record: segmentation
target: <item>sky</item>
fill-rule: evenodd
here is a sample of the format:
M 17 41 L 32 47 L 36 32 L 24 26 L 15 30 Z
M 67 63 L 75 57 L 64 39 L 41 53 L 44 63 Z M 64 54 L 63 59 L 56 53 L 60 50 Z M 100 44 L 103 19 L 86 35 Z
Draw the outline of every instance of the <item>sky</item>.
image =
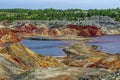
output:
M 50 8 L 61 9 L 65 9 L 76 8 L 85 10 L 88 9 L 104 9 L 115 8 L 120 7 L 120 0 L 0 0 L 0 8 L 18 8 L 33 9 L 41 9 Z

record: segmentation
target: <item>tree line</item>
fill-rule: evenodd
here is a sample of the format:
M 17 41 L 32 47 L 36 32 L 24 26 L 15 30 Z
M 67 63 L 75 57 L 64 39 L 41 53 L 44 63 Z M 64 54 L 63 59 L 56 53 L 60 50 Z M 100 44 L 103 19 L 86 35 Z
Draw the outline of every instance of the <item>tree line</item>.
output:
M 66 10 L 58 9 L 51 9 L 53 8 L 45 9 L 40 9 L 36 10 L 28 9 L 22 9 L 18 8 L 16 9 L 0 9 L 0 20 L 53 20 L 68 21 L 77 21 L 84 20 L 88 17 L 95 16 L 108 16 L 112 18 L 117 21 L 120 21 L 120 10 L 119 8 L 113 9 L 98 9 L 100 10 L 96 9 L 83 10 L 79 9 L 64 9 Z

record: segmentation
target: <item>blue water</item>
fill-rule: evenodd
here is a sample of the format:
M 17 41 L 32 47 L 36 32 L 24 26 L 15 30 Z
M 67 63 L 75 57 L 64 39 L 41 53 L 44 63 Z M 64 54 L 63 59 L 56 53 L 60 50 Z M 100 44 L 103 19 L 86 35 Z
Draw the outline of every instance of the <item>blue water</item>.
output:
M 23 44 L 29 48 L 33 51 L 39 54 L 41 54 L 51 56 L 65 56 L 64 52 L 63 51 L 63 47 L 68 46 L 70 46 L 72 42 L 73 43 L 76 41 L 49 41 L 33 40 L 25 40 L 21 42 Z M 106 53 L 115 54 L 120 53 L 120 36 L 118 35 L 105 35 L 107 36 L 93 37 L 93 40 L 92 40 L 86 44 L 95 45 L 99 46 L 98 47 L 98 49 L 96 49 Z
M 98 50 L 100 50 L 100 51 L 112 54 L 115 54 L 120 53 L 120 35 L 106 35 L 104 36 L 98 37 L 94 37 L 92 41 L 91 39 L 90 43 L 89 41 L 88 44 L 93 45 L 97 45 L 98 47 L 97 51 Z
M 64 52 L 63 51 L 63 47 L 68 46 L 70 46 L 72 42 L 75 42 L 73 41 L 48 41 L 34 40 L 25 40 L 21 42 L 21 43 L 29 48 L 33 51 L 39 54 L 41 54 L 51 56 L 65 56 Z

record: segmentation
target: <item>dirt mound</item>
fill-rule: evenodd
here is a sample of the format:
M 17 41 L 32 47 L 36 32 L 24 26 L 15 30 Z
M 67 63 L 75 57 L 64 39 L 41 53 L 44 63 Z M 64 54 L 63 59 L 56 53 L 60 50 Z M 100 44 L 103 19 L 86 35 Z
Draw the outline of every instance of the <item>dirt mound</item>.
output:
M 16 35 L 16 34 L 9 30 L 4 28 L 0 28 L 0 43 L 3 44 L 1 43 L 12 42 L 17 42 L 21 40 L 21 38 Z
M 48 27 L 44 26 L 40 26 L 35 29 L 33 31 L 34 34 L 47 35 L 48 35 L 49 30 Z
M 77 35 L 80 36 L 99 36 L 103 35 L 103 34 L 100 29 L 95 26 L 83 26 L 75 25 L 69 24 L 71 25 L 67 25 L 67 28 L 73 29 L 77 30 Z
M 108 70 L 112 72 L 118 70 L 120 67 L 120 57 L 119 53 L 118 55 L 113 55 L 98 51 L 94 49 L 95 48 L 84 43 L 77 43 L 72 46 L 68 48 L 66 48 L 64 49 L 65 53 L 66 55 L 67 53 L 68 58 L 65 62 L 66 64 L 71 66 L 78 67 L 94 68 L 103 68 Z
M 59 29 L 55 28 L 53 29 L 49 29 L 49 35 L 54 36 L 58 36 L 62 35 L 62 33 Z
M 57 67 L 64 66 L 64 64 L 60 62 L 55 58 L 47 56 L 40 55 L 33 52 L 29 49 L 26 47 L 22 45 L 17 43 L 13 43 L 6 47 L 1 50 L 0 51 L 0 79 L 4 78 L 6 79 L 12 76 L 16 76 L 14 75 L 19 74 L 23 72 L 27 71 L 31 69 L 43 67 L 43 68 L 48 67 Z
M 18 29 L 18 31 L 23 32 L 31 33 L 36 27 L 34 26 L 36 25 L 29 23 L 31 24 L 26 24 L 22 26 L 21 25 Z

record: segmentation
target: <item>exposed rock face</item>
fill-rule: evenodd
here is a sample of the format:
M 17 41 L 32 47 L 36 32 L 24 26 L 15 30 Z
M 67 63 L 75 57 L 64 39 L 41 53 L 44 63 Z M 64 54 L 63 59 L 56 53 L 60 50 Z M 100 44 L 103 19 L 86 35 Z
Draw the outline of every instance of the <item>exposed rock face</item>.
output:
M 110 54 L 105 54 L 101 52 L 95 50 L 95 48 L 91 46 L 81 42 L 78 43 L 77 41 L 75 44 L 67 48 L 62 49 L 64 50 L 66 55 L 69 56 L 73 56 L 71 57 L 76 56 L 84 56 L 88 57 L 97 56 L 107 56 Z M 96 54 L 97 54 L 97 55 L 96 56 Z
M 77 35 L 78 32 L 80 32 L 75 29 L 67 28 L 65 28 L 64 30 L 63 28 L 63 33 L 66 35 Z
M 91 27 L 89 28 L 85 28 L 77 35 L 80 36 L 100 36 L 104 34 L 98 29 L 95 29 Z
M 117 71 L 112 73 L 111 73 L 101 78 L 100 80 L 119 80 L 120 78 L 120 70 Z
M 65 21 L 57 21 L 58 24 L 62 26 L 58 27 L 60 28 L 67 24 L 76 24 L 77 26 L 77 23 L 81 23 L 81 25 L 83 25 L 96 26 L 100 28 L 104 28 L 111 29 L 109 28 L 116 29 L 120 27 L 120 22 L 115 21 L 111 18 L 107 16 L 93 16 L 91 17 L 90 17 L 86 20 L 79 22 L 76 23 L 76 20 L 75 22 L 71 21 L 72 22 L 67 21 L 63 22 Z M 34 26 L 35 30 L 41 28 L 42 27 L 46 27 L 51 26 L 47 24 L 52 22 L 50 21 L 45 21 L 31 20 L 25 21 L 27 20 L 19 20 L 17 21 L 13 21 L 13 23 L 11 23 L 12 27 L 10 26 L 0 26 L 0 27 L 4 28 L 2 27 L 11 29 L 15 28 L 14 29 L 18 28 L 22 29 L 20 30 L 25 32 L 24 33 L 22 32 L 24 34 L 26 33 L 27 34 L 30 35 L 30 33 L 33 27 L 31 26 Z M 1 23 L 4 24 L 5 22 L 5 24 L 9 22 L 10 21 L 6 20 Z M 57 22 L 53 21 L 54 24 Z M 43 23 L 45 24 L 40 24 Z M 52 27 L 55 28 L 57 27 Z M 33 35 L 32 33 L 31 35 Z M 34 25 L 35 24 L 37 25 Z M 47 25 L 49 26 L 46 26 Z M 29 34 L 28 33 L 29 31 Z
M 58 36 L 62 35 L 61 31 L 59 29 L 55 28 L 54 29 L 50 29 L 49 31 L 49 35 L 54 36 Z
M 77 30 L 78 33 L 76 34 L 79 36 L 100 36 L 104 34 L 102 33 L 101 30 L 94 26 L 85 26 L 71 25 L 67 25 L 67 28 L 73 29 Z
M 23 36 L 31 36 L 36 35 L 40 36 L 38 35 L 42 36 L 40 35 L 44 36 L 42 35 L 49 36 L 55 36 L 68 35 L 83 36 L 100 36 L 104 34 L 102 33 L 108 34 L 118 33 L 117 34 L 119 33 L 119 30 L 115 30 L 106 28 L 104 26 L 99 28 L 101 28 L 101 31 L 98 27 L 97 29 L 98 26 L 83 26 L 75 25 L 69 24 L 71 25 L 66 25 L 66 27 L 64 28 L 59 29 L 57 28 L 47 28 L 49 27 L 43 24 L 39 25 L 35 25 L 31 23 L 25 23 L 23 24 L 17 25 L 13 27 L 8 26 L 10 27 L 6 27 L 9 28 L 11 31 Z
M 1 50 L 1 53 L 6 54 L 6 53 L 11 56 L 15 56 L 12 58 L 17 58 L 13 60 L 15 60 L 15 61 L 21 64 L 22 64 L 27 67 L 27 69 L 32 67 L 36 67 L 41 66 L 41 67 L 54 66 L 60 66 L 64 65 L 62 64 L 63 65 L 59 64 L 59 62 L 56 62 L 58 61 L 54 58 L 47 56 L 45 56 L 39 55 L 33 52 L 26 47 L 20 44 L 14 43 L 5 48 Z M 43 66 L 42 64 L 43 62 Z
M 9 30 L 4 28 L 0 28 L 0 37 L 2 37 L 2 36 L 7 34 L 11 34 L 16 35 L 14 34 Z
M 17 66 L 15 63 L 14 65 L 10 58 L 10 56 L 6 55 L 0 53 L 0 80 L 4 80 L 8 79 L 12 76 L 14 76 L 23 72 L 25 72 L 19 67 L 21 66 Z
M 0 28 L 6 28 L 6 26 L 2 25 L 0 25 Z
M 45 25 L 41 25 L 39 26 L 35 26 L 38 27 L 34 30 L 33 31 L 34 34 L 47 35 L 48 35 L 49 30 L 47 26 Z
M 115 71 L 120 68 L 120 56 L 116 55 L 112 55 L 98 51 L 94 50 L 94 48 L 90 46 L 83 43 L 78 43 L 68 48 L 64 49 L 65 53 L 69 56 L 68 57 L 65 61 L 62 61 L 68 65 L 78 67 L 94 68 L 103 68 L 111 71 Z
M 0 22 L 1 24 L 5 25 L 9 23 L 9 20 L 4 20 Z
M 98 21 L 103 22 L 101 21 L 105 22 L 107 21 L 108 22 L 113 22 L 115 21 L 111 18 L 107 16 L 93 16 L 87 19 L 90 20 Z
M 16 36 L 8 34 L 5 35 L 1 37 L 1 41 L 6 43 L 7 42 L 16 42 L 20 41 L 20 38 Z
M 104 34 L 109 34 L 113 35 L 116 34 L 120 34 L 120 29 L 119 28 L 117 29 L 113 29 L 102 27 L 101 29 Z
M 16 74 L 14 73 L 19 74 L 11 79 L 12 80 L 30 80 L 34 79 L 45 80 L 81 80 L 85 79 L 90 80 L 99 80 L 105 76 L 109 74 L 110 73 L 106 70 L 117 70 L 119 67 L 120 69 L 119 63 L 120 65 L 120 60 L 119 54 L 114 56 L 112 55 L 107 54 L 94 50 L 93 47 L 90 46 L 83 43 L 77 43 L 69 48 L 64 49 L 65 53 L 69 56 L 68 57 L 63 59 L 63 62 L 68 65 L 71 66 L 75 66 L 73 67 L 62 67 L 65 65 L 61 63 L 54 58 L 42 56 L 43 55 L 38 55 L 33 52 L 27 48 L 22 45 L 18 44 L 15 43 L 5 48 L 0 51 L 0 59 L 1 63 L 0 66 L 0 70 L 5 74 L 0 73 L 3 77 L 4 79 L 10 78 L 8 77 L 12 76 Z M 40 68 L 43 67 L 47 67 L 50 66 L 55 67 L 53 68 Z M 11 70 L 11 71 L 5 72 L 9 69 Z M 57 65 L 60 68 L 56 68 Z M 3 76 L 5 75 L 9 76 L 7 77 Z M 33 70 L 28 71 L 30 69 L 32 69 Z M 15 69 L 13 72 L 12 70 Z M 4 66 L 6 67 L 1 67 Z M 25 73 L 24 73 L 21 72 L 25 72 Z M 36 68 L 34 69 L 32 68 Z M 15 47 L 16 46 L 18 47 Z M 8 66 L 9 64 L 9 67 Z M 14 67 L 11 67 L 12 66 Z M 79 68 L 76 68 L 77 67 Z
M 33 35 L 33 30 L 37 28 L 36 27 L 34 24 L 30 23 L 29 24 L 27 23 L 25 24 L 24 24 L 17 26 L 13 29 L 11 30 L 14 32 L 21 35 Z
M 36 55 L 36 54 L 27 48 L 22 45 L 14 43 L 5 48 L 1 50 L 1 53 L 4 54 L 11 56 L 11 57 L 13 60 L 14 61 L 20 65 L 22 65 L 20 66 L 24 69 L 29 69 L 31 67 L 39 67 L 38 61 L 37 61 L 35 57 Z
M 14 33 L 9 30 L 4 28 L 0 28 L 0 44 L 2 44 L 8 42 L 17 42 L 21 40 L 20 37 L 19 37 Z
M 32 36 L 33 35 L 32 31 L 36 28 L 35 25 L 30 23 L 30 24 L 27 23 L 25 24 L 16 25 L 10 28 L 9 29 L 13 32 L 19 35 L 21 35 L 24 36 L 22 35 L 26 36 L 30 36 L 31 35 Z
M 12 76 L 15 76 L 15 74 L 19 74 L 23 72 L 27 71 L 34 68 L 45 67 L 57 67 L 64 66 L 64 64 L 60 62 L 56 59 L 48 56 L 45 56 L 39 55 L 33 52 L 26 47 L 20 44 L 14 43 L 6 47 L 1 50 L 0 51 L 0 79 L 4 78 L 6 79 Z
M 87 19 L 89 20 L 86 20 L 91 22 L 91 25 L 95 25 L 101 27 L 113 28 L 117 28 L 120 27 L 120 23 L 116 21 L 115 21 L 111 18 L 107 16 L 93 16 L 89 18 Z M 87 25 L 87 22 L 86 23 Z
M 40 25 L 35 26 L 38 28 L 48 28 L 48 26 L 44 24 L 40 24 Z
M 108 73 L 107 71 L 103 70 L 92 69 L 82 68 L 68 67 L 61 67 L 57 68 L 46 68 L 48 69 L 44 68 L 45 69 L 41 68 L 33 70 L 30 71 L 17 76 L 11 79 L 12 80 L 30 80 L 34 79 L 43 80 L 99 80 L 100 77 L 104 75 L 107 75 Z
M 26 32 L 30 33 L 36 28 L 35 25 L 30 23 L 31 24 L 26 24 L 22 26 L 20 26 L 18 30 L 22 32 Z

